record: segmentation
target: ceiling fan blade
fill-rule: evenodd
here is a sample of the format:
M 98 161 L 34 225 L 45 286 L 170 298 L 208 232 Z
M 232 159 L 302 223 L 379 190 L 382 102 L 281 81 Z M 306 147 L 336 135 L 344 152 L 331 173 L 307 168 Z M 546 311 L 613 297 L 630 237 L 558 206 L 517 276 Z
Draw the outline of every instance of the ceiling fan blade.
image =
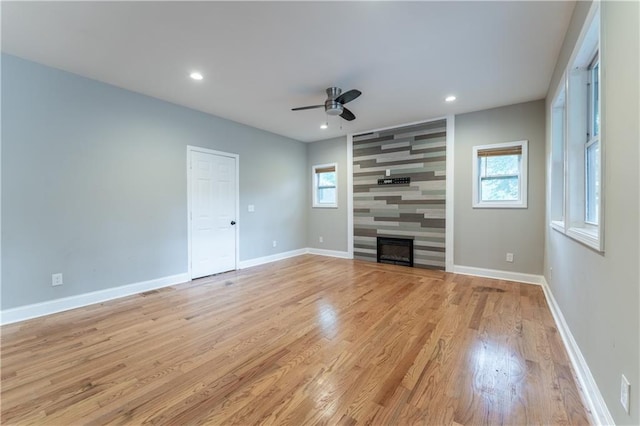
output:
M 354 114 L 349 110 L 347 108 L 343 108 L 343 111 L 341 115 L 339 116 L 348 121 L 352 121 L 356 118 Z
M 325 105 L 324 104 L 322 105 L 306 106 L 304 107 L 292 108 L 292 111 L 296 111 L 312 109 L 320 108 L 324 108 Z
M 361 91 L 353 89 L 355 90 L 350 90 L 344 93 L 336 98 L 336 102 L 343 104 L 345 104 L 351 101 L 352 101 L 361 95 Z

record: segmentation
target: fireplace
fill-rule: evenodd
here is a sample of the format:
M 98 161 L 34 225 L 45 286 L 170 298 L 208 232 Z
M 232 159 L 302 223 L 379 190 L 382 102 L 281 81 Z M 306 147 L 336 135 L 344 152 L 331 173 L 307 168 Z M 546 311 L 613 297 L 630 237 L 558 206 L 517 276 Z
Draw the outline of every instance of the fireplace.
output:
M 377 263 L 384 263 L 407 266 L 413 267 L 414 260 L 413 245 L 413 239 L 406 238 L 377 237 Z

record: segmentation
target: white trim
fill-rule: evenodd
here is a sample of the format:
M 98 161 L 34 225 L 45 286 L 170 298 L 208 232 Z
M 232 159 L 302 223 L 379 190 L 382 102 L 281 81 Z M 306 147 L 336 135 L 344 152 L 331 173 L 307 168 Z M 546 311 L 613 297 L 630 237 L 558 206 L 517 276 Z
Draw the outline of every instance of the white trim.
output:
M 481 268 L 457 265 L 453 265 L 453 273 L 498 279 L 531 284 L 542 285 L 544 281 L 544 276 L 539 275 L 515 272 L 490 269 Z
M 580 386 L 587 406 L 598 425 L 616 425 L 610 413 L 594 378 L 588 366 L 552 293 L 544 276 L 463 266 L 455 265 L 453 273 L 470 275 L 535 284 L 541 286 L 556 325 L 568 354 Z
M 566 209 L 567 202 L 568 186 L 567 188 L 568 178 L 567 174 L 568 168 L 568 118 L 568 82 L 567 71 L 565 70 L 562 75 L 561 80 L 552 99 L 549 115 L 550 120 L 549 137 L 550 143 L 549 154 L 546 160 L 548 169 L 546 180 L 550 182 L 547 197 L 547 202 L 551 207 L 550 212 L 553 207 L 551 205 L 552 195 L 551 186 L 553 186 L 555 176 L 553 172 L 554 148 L 556 141 L 555 127 L 557 122 L 555 111 L 561 107 L 562 113 L 562 132 L 561 137 L 562 159 L 562 173 L 560 177 L 562 178 L 562 198 L 561 202 L 562 218 L 559 220 L 552 220 L 551 225 L 554 229 L 562 233 L 565 232 L 564 222 L 566 218 L 567 208 Z M 560 95 L 564 96 L 560 103 Z M 561 106 L 558 106 L 559 101 Z
M 585 398 L 587 407 L 591 412 L 597 424 L 602 425 L 614 425 L 615 423 L 610 413 L 594 378 L 590 371 L 587 363 L 583 356 L 577 343 L 574 338 L 566 321 L 546 281 L 543 276 L 542 287 L 547 303 L 555 321 L 556 325 L 568 354 L 579 383 L 583 391 L 582 394 Z
M 192 195 L 191 184 L 191 157 L 190 146 L 187 146 L 186 157 L 187 192 L 187 237 L 188 241 L 187 248 L 187 274 L 190 280 L 192 276 L 192 240 L 191 217 L 191 199 Z
M 352 258 L 349 252 L 332 250 L 328 250 L 315 248 L 308 248 L 307 251 L 308 254 L 318 255 L 323 256 L 341 258 L 346 259 L 350 259 Z
M 454 267 L 454 156 L 455 126 L 455 116 L 451 115 L 446 118 L 447 122 L 446 127 L 446 175 L 445 218 L 445 272 L 452 272 Z
M 528 161 L 528 140 L 521 140 L 509 142 L 474 146 L 472 157 L 472 208 L 527 208 L 528 202 L 527 190 L 528 188 L 528 173 L 527 169 Z M 482 150 L 486 150 L 515 147 L 520 146 L 522 151 L 521 155 L 519 179 L 519 193 L 520 199 L 512 201 L 484 201 L 480 200 L 480 195 L 479 180 L 480 180 L 478 164 L 478 152 Z
M 191 179 L 191 152 L 198 152 L 233 158 L 235 161 L 235 166 L 236 174 L 235 178 L 236 182 L 235 188 L 236 198 L 235 209 L 236 213 L 235 238 L 235 269 L 239 269 L 240 259 L 240 241 L 239 234 L 240 230 L 239 217 L 240 213 L 239 192 L 239 171 L 240 163 L 238 154 L 229 153 L 196 146 L 187 145 L 186 165 L 187 183 L 187 215 L 188 247 L 187 270 L 188 279 L 192 279 L 192 252 L 191 248 L 192 244 L 191 215 Z
M 239 269 L 243 269 L 251 267 L 265 264 L 285 259 L 302 255 L 308 253 L 309 249 L 308 248 L 304 248 L 285 252 L 279 253 L 267 256 L 246 260 L 240 262 L 238 268 Z
M 600 0 L 594 0 L 592 3 L 585 19 L 579 35 L 574 46 L 566 67 L 565 72 L 573 67 L 576 62 L 587 63 L 592 57 L 596 50 L 600 51 L 601 32 L 600 23 Z M 583 45 L 590 45 L 595 46 L 595 49 L 583 49 Z M 594 40 L 597 34 L 597 41 Z M 597 26 L 593 27 L 594 22 Z
M 187 273 L 174 275 L 102 290 L 67 297 L 34 304 L 4 310 L 0 312 L 0 323 L 4 325 L 61 312 L 132 295 L 151 290 L 188 282 L 189 280 Z
M 566 85 L 567 79 L 567 71 L 565 70 L 562 74 L 560 78 L 559 83 L 555 89 L 554 94 L 553 92 L 552 100 L 550 104 L 551 110 L 559 107 L 555 104 L 558 104 L 559 98 L 564 90 L 564 98 L 561 103 L 562 107 L 566 109 L 567 95 L 568 94 Z M 566 125 L 565 128 L 566 130 Z
M 353 204 L 353 134 L 347 134 L 347 251 L 351 260 L 354 256 L 354 227 Z
M 188 273 L 174 275 L 87 293 L 67 297 L 18 307 L 0 311 L 0 324 L 5 325 L 87 306 L 137 294 L 147 291 L 184 283 L 191 281 Z M 238 269 L 242 269 L 302 255 L 309 254 L 350 259 L 348 252 L 308 248 L 290 251 L 240 262 Z
M 601 253 L 604 251 L 601 246 L 601 240 L 598 234 L 600 228 L 595 229 L 584 227 L 574 226 L 565 230 L 565 235 L 583 244 L 584 245 Z
M 267 256 L 241 261 L 239 265 L 239 269 L 244 269 L 294 257 L 306 254 L 310 254 L 331 257 L 347 259 L 352 259 L 352 255 L 348 252 L 313 248 L 302 248 L 304 249 L 299 249 Z
M 1 240 L 2 232 L 2 186 L 1 177 L 2 173 L 0 173 L 0 289 L 2 289 L 2 246 Z M 2 163 L 2 139 L 0 136 L 0 166 Z M 1 76 L 2 72 L 1 71 L 2 67 L 1 64 L 2 60 L 0 58 L 0 81 L 2 81 Z M 2 306 L 2 291 L 0 291 L 0 306 Z M 1 110 L 1 101 L 0 104 L 0 118 L 2 117 Z M 0 86 L 0 96 L 2 91 Z M 1 325 L 1 318 L 0 323 Z M 1 122 L 0 125 L 1 128 Z
M 550 222 L 550 227 L 555 230 L 564 234 L 565 232 L 565 228 L 564 221 L 555 220 Z
M 581 111 L 590 92 L 582 98 L 587 86 L 582 73 L 587 71 L 593 60 L 595 55 L 600 54 L 599 63 L 603 64 L 603 53 L 601 47 L 600 0 L 593 0 L 562 76 L 554 90 L 554 95 L 551 105 L 551 118 L 553 122 L 553 111 L 558 95 L 565 90 L 565 125 L 563 161 L 564 170 L 563 183 L 564 187 L 563 209 L 564 227 L 558 226 L 551 222 L 552 228 L 570 238 L 600 253 L 604 253 L 605 196 L 605 177 L 606 126 L 602 125 L 599 136 L 600 172 L 599 224 L 594 226 L 585 221 L 586 209 L 586 144 L 583 139 L 584 129 L 588 128 L 589 112 L 585 115 L 583 124 L 582 115 L 575 112 Z M 599 87 L 601 104 L 603 104 L 602 95 L 603 80 L 601 75 Z M 551 132 L 551 150 L 553 150 L 553 126 Z M 553 157 L 548 155 L 547 166 L 553 161 Z M 602 117 L 607 113 L 601 107 Z M 570 190 L 577 185 L 579 189 Z M 550 189 L 547 197 L 551 196 Z M 602 123 L 606 122 L 603 117 Z
M 429 123 L 434 121 L 447 120 L 449 116 L 441 116 L 424 120 L 420 120 L 412 122 L 399 124 L 370 130 L 359 131 L 354 134 L 359 135 L 369 133 L 373 133 L 381 131 L 390 130 L 399 128 L 412 126 L 416 125 Z M 350 135 L 353 136 L 354 132 Z

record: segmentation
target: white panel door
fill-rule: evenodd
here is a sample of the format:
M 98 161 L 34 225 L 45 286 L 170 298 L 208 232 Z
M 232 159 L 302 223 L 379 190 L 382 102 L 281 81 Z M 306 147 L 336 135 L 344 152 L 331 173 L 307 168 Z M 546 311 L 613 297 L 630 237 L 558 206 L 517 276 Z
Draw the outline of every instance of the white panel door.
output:
M 236 232 L 235 228 L 236 214 L 236 158 L 196 151 L 190 151 L 191 193 L 190 213 L 191 239 L 191 259 L 192 279 L 236 269 Z

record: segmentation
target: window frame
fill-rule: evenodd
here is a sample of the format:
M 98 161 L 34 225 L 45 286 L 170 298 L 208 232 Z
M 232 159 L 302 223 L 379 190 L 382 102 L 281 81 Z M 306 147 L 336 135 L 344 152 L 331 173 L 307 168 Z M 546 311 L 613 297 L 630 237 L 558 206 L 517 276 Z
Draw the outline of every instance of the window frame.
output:
M 584 166 L 585 170 L 584 177 L 585 181 L 584 186 L 584 219 L 585 227 L 592 229 L 597 229 L 600 221 L 600 207 L 599 203 L 600 197 L 600 191 L 596 189 L 597 199 L 591 207 L 589 203 L 590 199 L 589 190 L 590 185 L 589 150 L 592 146 L 597 145 L 598 153 L 598 168 L 595 172 L 597 177 L 594 185 L 599 187 L 601 183 L 601 159 L 600 126 L 598 126 L 598 133 L 595 132 L 596 125 L 595 114 L 596 97 L 597 95 L 598 115 L 601 111 L 599 87 L 600 87 L 600 57 L 598 49 L 594 55 L 588 67 L 588 93 L 587 136 L 584 148 Z M 596 221 L 589 220 L 589 213 L 591 209 L 596 209 Z M 597 86 L 594 91 L 594 68 L 598 66 Z
M 472 160 L 472 177 L 473 181 L 472 188 L 472 208 L 492 208 L 497 209 L 524 208 L 528 208 L 528 184 L 527 180 L 528 174 L 528 141 L 526 140 L 508 142 L 474 146 Z M 521 151 L 520 164 L 520 169 L 518 174 L 519 196 L 519 200 L 499 201 L 484 201 L 480 199 L 481 193 L 481 181 L 479 161 L 480 159 L 478 153 L 482 151 L 512 148 L 520 147 Z
M 312 208 L 338 208 L 338 163 L 328 163 L 326 164 L 321 164 L 312 166 Z M 318 172 L 319 169 L 334 168 L 334 172 L 336 177 L 335 187 L 331 186 L 327 186 L 319 187 L 319 175 L 322 174 Z M 335 188 L 335 202 L 331 203 L 323 203 L 319 201 L 319 189 L 326 189 L 329 188 Z
M 550 156 L 548 166 L 550 187 L 549 191 L 550 203 L 549 213 L 550 215 L 550 225 L 555 229 L 563 233 L 565 233 L 567 181 L 567 94 L 567 78 L 565 72 L 561 78 L 561 82 L 557 89 L 550 107 L 551 129 L 551 145 Z M 554 190 L 560 192 L 558 195 L 554 194 Z
M 556 93 L 560 92 L 564 86 L 567 95 L 566 100 L 564 155 L 564 188 L 563 223 L 549 218 L 551 228 L 600 253 L 604 253 L 604 220 L 605 178 L 606 124 L 603 119 L 604 115 L 602 97 L 602 61 L 599 2 L 594 2 L 577 41 Z M 588 155 L 589 149 L 597 144 L 598 150 L 595 186 L 598 196 L 596 205 L 598 222 L 589 221 L 587 216 L 589 211 L 589 167 Z M 594 109 L 596 95 L 598 115 L 601 119 L 598 127 L 599 133 L 595 135 Z M 598 84 L 596 89 L 593 84 L 593 68 L 598 65 Z M 554 105 L 552 102 L 550 114 L 552 118 Z M 554 140 L 552 135 L 551 143 L 552 149 Z M 554 184 L 553 178 L 548 184 Z

